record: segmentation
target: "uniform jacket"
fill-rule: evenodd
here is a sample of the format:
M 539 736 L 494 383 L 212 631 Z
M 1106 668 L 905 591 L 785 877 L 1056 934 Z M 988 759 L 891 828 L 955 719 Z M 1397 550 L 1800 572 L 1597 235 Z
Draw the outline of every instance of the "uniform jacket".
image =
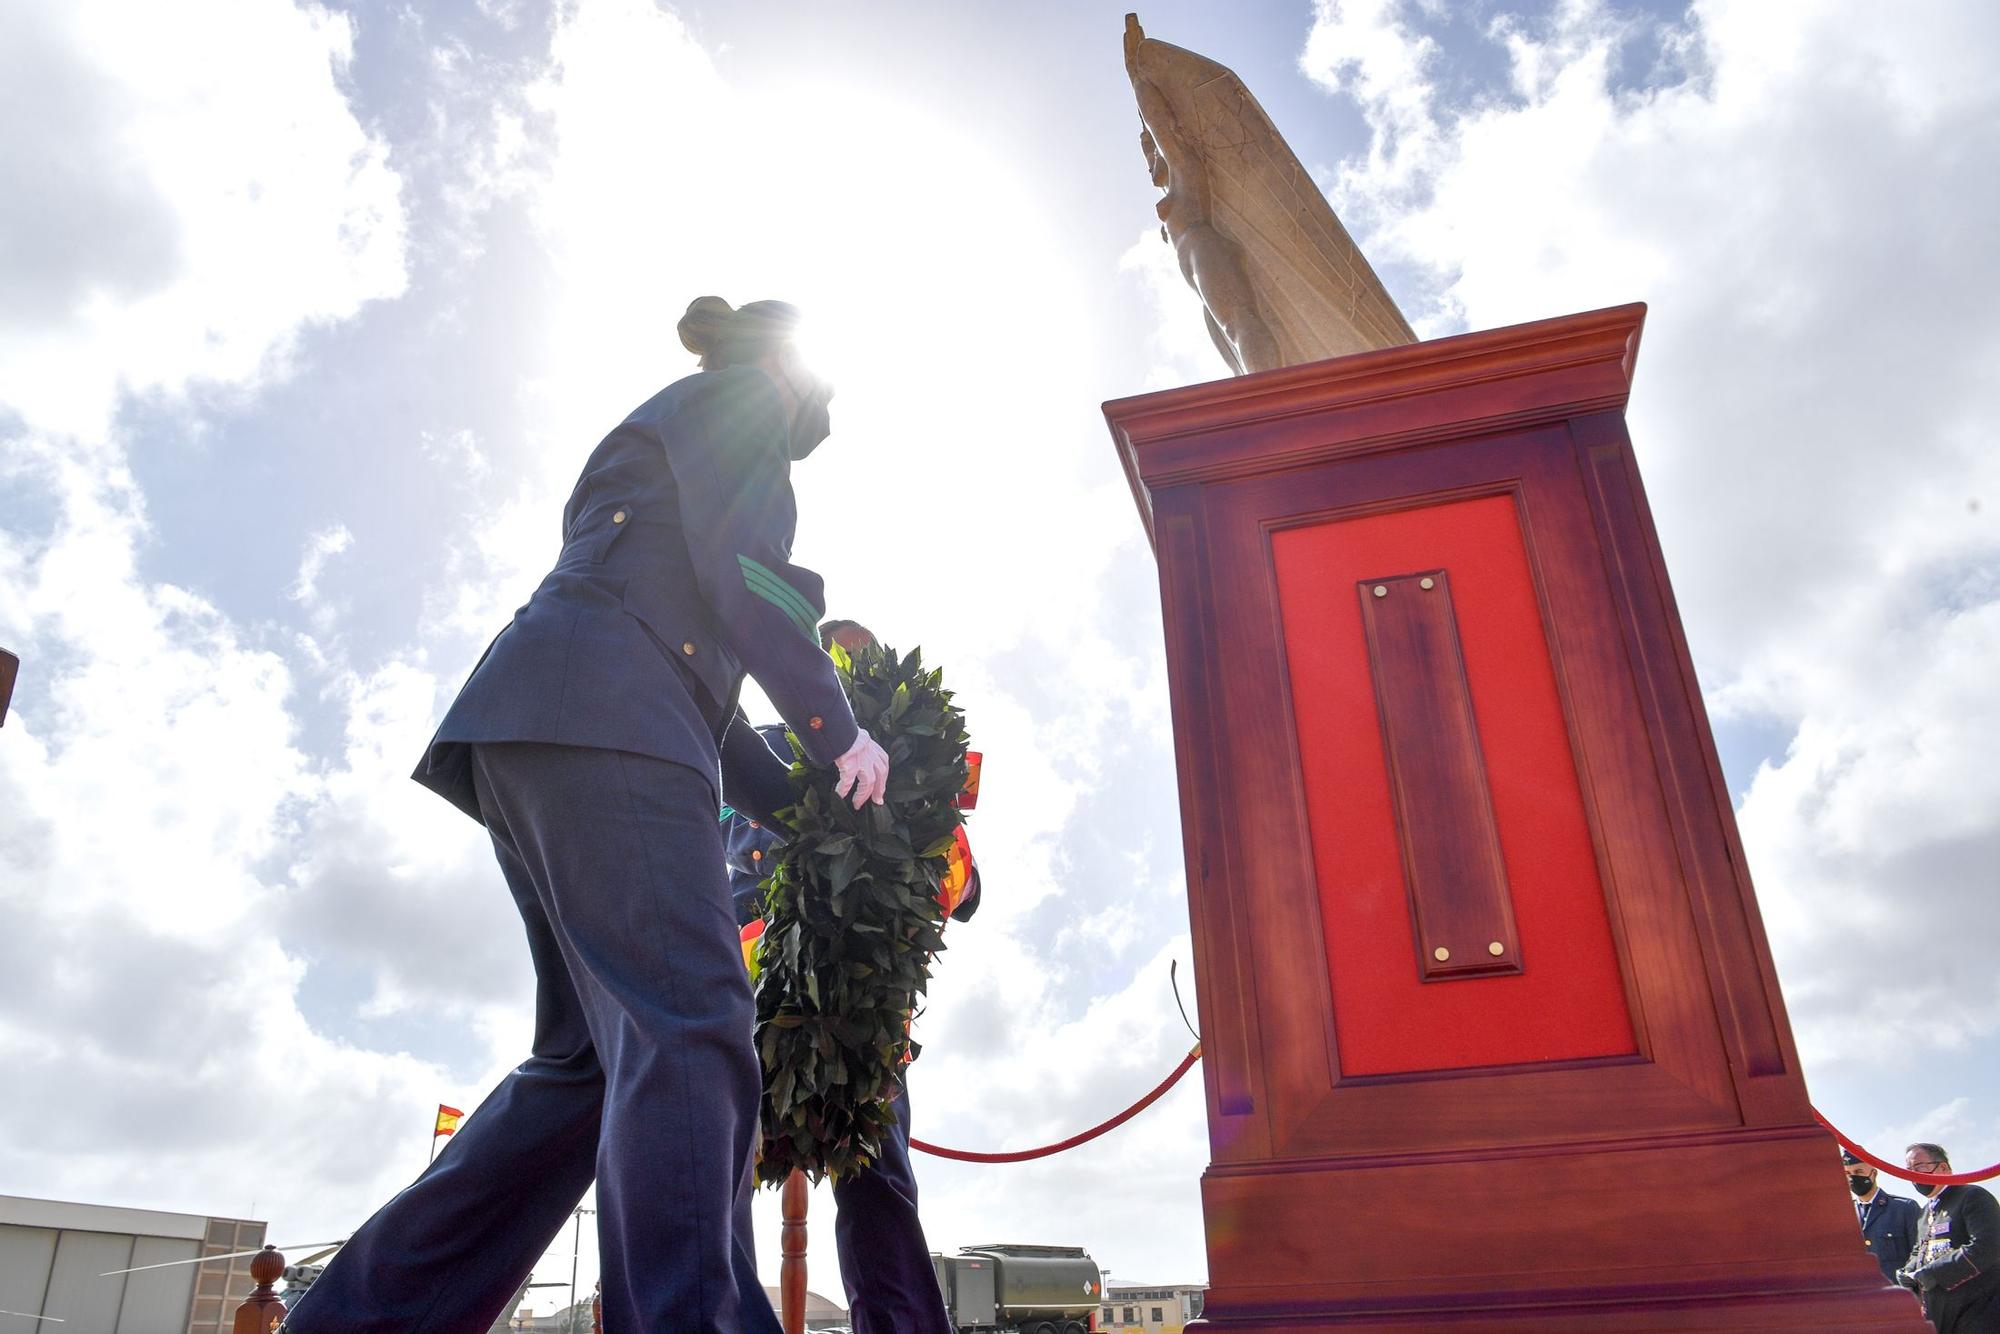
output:
M 1893 1283 L 1897 1272 L 1908 1259 L 1915 1244 L 1920 1207 L 1915 1201 L 1878 1188 L 1874 1199 L 1866 1204 L 1855 1203 L 1865 1245 L 1881 1268 L 1886 1281 Z
M 782 767 L 741 720 L 734 705 L 745 672 L 755 677 L 818 764 L 830 764 L 853 744 L 858 731 L 832 663 L 817 641 L 824 600 L 820 577 L 790 561 L 797 514 L 789 480 L 789 425 L 773 382 L 756 367 L 739 367 L 682 378 L 639 407 L 592 452 L 563 512 L 562 550 L 553 569 L 490 646 L 451 706 L 413 776 L 476 818 L 468 745 L 497 742 L 541 742 L 629 751 L 689 765 L 732 794 L 742 809 L 767 813 L 769 799 L 783 800 Z
M 1918 1292 L 1926 1315 L 1940 1331 L 2000 1331 L 2000 1201 L 1977 1184 L 1946 1186 L 1920 1215 L 1917 1245 L 1897 1279 Z

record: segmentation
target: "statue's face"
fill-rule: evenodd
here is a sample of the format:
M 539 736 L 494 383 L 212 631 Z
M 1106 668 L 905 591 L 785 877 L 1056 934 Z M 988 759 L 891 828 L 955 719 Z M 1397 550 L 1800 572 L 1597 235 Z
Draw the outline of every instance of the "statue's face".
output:
M 1141 139 L 1141 146 L 1148 165 L 1150 177 L 1153 183 L 1160 188 L 1166 188 L 1169 179 L 1168 166 L 1149 130 L 1142 130 Z

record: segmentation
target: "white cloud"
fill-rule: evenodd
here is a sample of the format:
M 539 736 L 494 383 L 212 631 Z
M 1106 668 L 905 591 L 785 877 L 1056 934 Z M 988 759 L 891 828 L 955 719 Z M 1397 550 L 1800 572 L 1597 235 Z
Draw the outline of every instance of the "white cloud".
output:
M 1788 999 L 1805 1057 L 1816 1065 L 1900 1066 L 1924 1051 L 1940 1051 L 1945 1066 L 1983 1059 L 1976 1044 L 2000 1030 L 2000 1001 L 1986 944 L 2000 938 L 2000 904 L 1992 893 L 1992 868 L 2000 862 L 2000 778 L 1991 761 L 2000 723 L 1992 666 L 2000 657 L 2000 602 L 1987 599 L 1966 607 L 1938 606 L 1886 582 L 1861 592 L 1832 639 L 1776 647 L 1757 664 L 1773 679 L 1750 692 L 1799 724 L 1783 760 L 1760 767 L 1740 810 L 1747 851 L 1760 877 L 1767 920 L 1787 952 Z M 1893 1004 L 1855 974 L 1862 969 L 1893 980 Z
M 461 428 L 450 432 L 425 432 L 421 441 L 421 453 L 427 459 L 467 480 L 473 481 L 482 480 L 489 474 L 491 465 L 476 436 L 468 429 Z
M 361 1169 L 319 1145 L 380 1141 L 392 1109 L 431 1097 L 445 1074 L 403 1054 L 358 1050 L 315 1030 L 295 1001 L 303 966 L 281 946 L 284 861 L 327 778 L 301 746 L 295 675 L 282 634 L 235 619 L 207 595 L 147 573 L 153 526 L 114 419 L 132 395 L 237 401 L 288 367 L 299 333 L 403 290 L 403 216 L 385 145 L 357 122 L 342 86 L 354 36 L 345 16 L 263 0 L 174 5 L 91 3 L 9 7 L 1 18 L 0 279 L 15 294 L 0 310 L 0 460 L 9 502 L 0 536 L 0 637 L 24 656 L 26 681 L 0 750 L 0 987 L 0 1058 L 11 1094 L 0 1114 L 0 1171 L 17 1190 L 179 1208 L 243 1212 L 274 1193 L 245 1164 L 277 1164 L 315 1185 L 305 1210 L 316 1227 L 351 1219 L 408 1167 Z M 318 581 L 324 562 L 352 540 L 338 527 L 309 541 L 291 595 L 330 618 Z
M 414 1014 L 478 1025 L 481 1037 L 515 1045 L 533 1003 L 519 923 L 482 830 L 408 777 L 434 725 L 438 679 L 411 662 L 393 659 L 366 675 L 346 672 L 331 686 L 344 718 L 341 753 L 329 759 L 315 803 L 302 814 L 286 871 L 287 934 L 319 965 L 357 971 L 370 985 L 359 1011 L 365 1019 Z M 495 1057 L 523 1055 L 503 1048 Z
M 143 579 L 134 568 L 147 528 L 128 478 L 77 466 L 49 450 L 31 475 L 57 504 L 55 539 L 36 549 L 0 532 L 0 563 L 19 574 L 6 632 L 41 681 L 0 751 L 0 964 L 0 1062 L 9 1072 L 10 1099 L 0 1113 L 0 1170 L 17 1190 L 127 1203 L 241 1212 L 273 1193 L 246 1163 L 280 1164 L 319 1186 L 306 1213 L 321 1228 L 346 1218 L 408 1166 L 358 1171 L 318 1145 L 380 1141 L 393 1106 L 421 1105 L 447 1077 L 409 1056 L 356 1050 L 316 1032 L 294 1001 L 303 968 L 278 943 L 285 900 L 273 863 L 297 835 L 295 822 L 323 788 L 297 743 L 292 674 L 281 656 L 191 591 Z
M 318 640 L 331 634 L 343 609 L 341 602 L 323 597 L 319 585 L 320 577 L 331 559 L 346 552 L 352 546 L 353 537 L 345 525 L 338 524 L 312 533 L 306 541 L 295 580 L 287 591 L 290 598 L 306 611 L 313 634 L 306 639 L 306 645 L 316 656 L 324 653 Z
M 1061 978 L 1065 991 L 1091 997 L 1087 1006 L 1067 1013 L 1022 997 L 1017 974 L 996 974 L 986 986 L 971 988 L 948 967 L 941 983 L 958 993 L 949 1026 L 936 1011 L 925 1015 L 934 1035 L 912 1074 L 918 1136 L 973 1150 L 1014 1150 L 1058 1141 L 1119 1113 L 1168 1075 L 1193 1043 L 1170 999 L 1168 961 L 1181 960 L 1181 985 L 1192 1013 L 1188 939 L 1181 930 L 1150 950 L 1121 986 L 1110 969 Z M 1198 1272 L 1203 1268 L 1199 1178 L 1208 1156 L 1199 1064 L 1168 1095 L 1139 1117 L 1075 1152 L 1013 1166 L 970 1165 L 926 1160 L 920 1165 L 926 1191 L 926 1224 L 933 1247 L 972 1244 L 1007 1236 L 1089 1246 L 1100 1264 L 1142 1279 Z
M 1155 228 L 1143 231 L 1120 259 L 1120 271 L 1136 279 L 1153 314 L 1154 326 L 1148 349 L 1155 359 L 1146 372 L 1145 389 L 1151 391 L 1221 378 L 1215 345 L 1208 335 L 1199 300 L 1180 271 L 1175 251 Z
M 1436 41 L 1398 20 L 1398 0 L 1317 0 L 1315 20 L 1300 61 L 1306 73 L 1332 91 L 1345 93 L 1361 104 L 1368 113 L 1372 135 L 1364 164 L 1350 165 L 1349 172 L 1366 169 L 1372 188 L 1408 191 L 1414 179 L 1431 172 L 1443 133 L 1434 104 L 1436 92 L 1427 73 L 1441 55 Z
M 367 300 L 396 295 L 404 285 L 399 179 L 386 163 L 386 146 L 357 123 L 339 83 L 354 42 L 350 19 L 326 10 L 258 0 L 218 0 L 172 5 L 84 0 L 74 4 L 10 5 L 0 19 L 0 120 L 0 229 L 12 242 L 0 255 L 6 287 L 36 294 L 0 307 L 0 400 L 30 424 L 60 434 L 102 438 L 121 392 L 178 394 L 192 381 L 251 386 L 284 356 L 299 327 L 349 317 Z

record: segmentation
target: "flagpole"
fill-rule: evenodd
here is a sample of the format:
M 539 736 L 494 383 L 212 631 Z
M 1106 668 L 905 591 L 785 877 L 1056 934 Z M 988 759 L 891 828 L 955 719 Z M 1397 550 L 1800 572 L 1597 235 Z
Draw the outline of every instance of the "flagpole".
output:
M 437 1145 L 440 1138 L 447 1137 L 456 1131 L 458 1122 L 463 1116 L 462 1112 L 448 1105 L 439 1103 L 434 1114 L 433 1129 L 427 1166 L 435 1161 L 438 1150 Z M 448 1128 L 444 1122 L 448 1112 L 451 1117 L 451 1123 Z
M 575 1228 L 573 1235 L 573 1256 L 569 1311 L 566 1319 L 567 1329 L 563 1334 L 580 1334 L 576 1329 L 576 1301 L 578 1270 L 578 1262 L 580 1255 L 580 1229 L 582 1217 L 586 1214 L 595 1214 L 596 1210 L 583 1208 L 579 1205 L 574 1212 Z

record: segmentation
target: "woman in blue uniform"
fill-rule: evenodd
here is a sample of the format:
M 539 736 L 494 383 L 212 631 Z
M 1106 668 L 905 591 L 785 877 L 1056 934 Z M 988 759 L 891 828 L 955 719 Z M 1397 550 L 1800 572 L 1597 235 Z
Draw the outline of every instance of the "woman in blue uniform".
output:
M 782 302 L 757 302 L 738 310 L 711 296 L 692 303 L 678 330 L 706 371 L 671 384 L 628 416 L 591 454 L 564 511 L 559 561 L 487 651 L 449 710 L 414 776 L 485 826 L 525 926 L 538 980 L 534 1052 L 491 1093 L 434 1163 L 356 1232 L 287 1320 L 293 1334 L 474 1334 L 492 1326 L 595 1176 L 607 1334 L 779 1330 L 756 1274 L 747 1206 L 759 1093 L 751 995 L 742 967 L 716 815 L 720 802 L 763 816 L 789 800 L 782 766 L 735 710 L 743 674 L 754 676 L 815 761 L 839 769 L 838 790 L 858 805 L 881 800 L 889 761 L 854 718 L 815 630 L 825 606 L 820 577 L 790 561 L 796 517 L 788 470 L 828 435 L 831 388 L 806 369 L 793 343 L 798 312 Z

